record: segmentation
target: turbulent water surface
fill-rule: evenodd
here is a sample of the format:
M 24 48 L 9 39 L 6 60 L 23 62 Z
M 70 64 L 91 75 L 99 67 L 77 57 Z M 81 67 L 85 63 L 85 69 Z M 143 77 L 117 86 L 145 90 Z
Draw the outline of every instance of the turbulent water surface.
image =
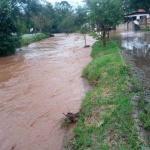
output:
M 85 85 L 83 80 L 80 76 L 83 68 L 87 65 L 90 60 L 90 48 L 83 48 L 84 44 L 84 41 L 82 36 L 78 34 L 74 34 L 67 36 L 63 34 L 59 34 L 54 37 L 47 39 L 37 43 L 34 43 L 24 48 L 16 54 L 8 57 L 0 58 L 0 150 L 57 150 L 61 149 L 63 136 L 63 131 L 60 127 L 59 121 L 64 117 L 62 113 L 67 113 L 68 111 L 75 112 L 79 110 L 82 99 L 85 93 Z M 91 37 L 88 37 L 87 41 L 91 46 L 94 41 Z

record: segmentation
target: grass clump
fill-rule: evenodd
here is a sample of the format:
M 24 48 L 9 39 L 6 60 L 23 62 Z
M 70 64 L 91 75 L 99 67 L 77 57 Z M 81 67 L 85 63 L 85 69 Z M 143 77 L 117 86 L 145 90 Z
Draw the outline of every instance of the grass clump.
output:
M 143 30 L 146 31 L 150 31 L 150 28 L 148 27 L 147 27 Z
M 150 130 L 150 104 L 146 102 L 143 100 L 142 100 L 139 105 L 139 109 L 141 110 L 140 115 L 139 117 L 142 123 L 144 129 L 149 132 Z
M 30 36 L 26 37 L 23 37 L 21 42 L 22 44 L 22 46 L 26 46 L 34 42 L 36 42 L 46 38 L 50 37 L 52 36 L 42 33 L 38 33 L 35 35 Z
M 113 41 L 109 41 L 106 48 L 104 48 L 101 42 L 97 42 L 93 45 L 92 50 L 91 56 L 93 57 L 93 61 L 89 63 L 87 67 L 83 71 L 82 76 L 88 79 L 93 86 L 93 90 L 88 93 L 87 94 L 84 99 L 81 108 L 80 116 L 78 120 L 77 126 L 75 127 L 74 134 L 74 149 L 87 150 L 85 149 L 93 150 L 91 149 L 98 150 L 135 150 L 139 149 L 140 145 L 138 141 L 138 137 L 136 133 L 135 128 L 134 121 L 131 115 L 132 106 L 131 105 L 130 100 L 134 93 L 130 93 L 127 89 L 125 82 L 127 80 L 127 76 L 129 72 L 129 68 L 124 62 L 119 54 L 117 44 Z

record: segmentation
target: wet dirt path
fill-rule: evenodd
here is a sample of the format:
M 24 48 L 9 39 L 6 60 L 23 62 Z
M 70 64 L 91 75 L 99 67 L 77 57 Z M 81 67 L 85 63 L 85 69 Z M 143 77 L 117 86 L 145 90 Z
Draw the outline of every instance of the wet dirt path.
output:
M 91 48 L 83 48 L 84 42 L 82 35 L 74 34 L 67 36 L 63 34 L 59 34 L 54 37 L 44 40 L 38 43 L 34 43 L 24 48 L 16 55 L 3 58 L 0 58 L 0 150 L 57 150 L 61 149 L 64 132 L 60 128 L 60 119 L 64 117 L 62 113 L 67 113 L 69 108 L 71 112 L 78 112 L 83 98 L 85 94 L 85 83 L 81 77 L 80 78 L 82 70 L 90 61 L 90 52 Z M 94 41 L 92 37 L 88 37 L 88 44 L 92 45 Z

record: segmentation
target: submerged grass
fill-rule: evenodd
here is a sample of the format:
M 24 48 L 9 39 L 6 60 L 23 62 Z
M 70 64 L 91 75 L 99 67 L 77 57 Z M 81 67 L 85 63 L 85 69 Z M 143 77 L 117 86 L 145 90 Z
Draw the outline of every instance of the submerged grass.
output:
M 109 41 L 106 48 L 104 48 L 101 42 L 97 42 L 93 45 L 92 50 L 91 56 L 93 57 L 93 61 L 89 63 L 89 64 L 83 71 L 82 76 L 88 79 L 93 86 L 93 90 L 88 93 L 84 99 L 81 107 L 81 111 L 79 119 L 74 131 L 74 149 L 87 150 L 139 150 L 140 144 L 138 141 L 138 137 L 135 130 L 134 120 L 132 118 L 131 113 L 131 109 L 132 111 L 130 100 L 134 93 L 130 93 L 127 89 L 125 82 L 126 81 L 129 70 L 128 66 L 124 62 L 119 54 L 117 44 L 113 41 Z

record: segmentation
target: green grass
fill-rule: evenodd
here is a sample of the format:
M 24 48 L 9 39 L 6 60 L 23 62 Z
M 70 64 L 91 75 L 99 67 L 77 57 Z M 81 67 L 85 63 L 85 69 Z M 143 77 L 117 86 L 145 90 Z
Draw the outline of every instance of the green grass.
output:
M 150 31 L 150 28 L 148 27 L 147 27 L 143 30 L 146 31 Z
M 146 102 L 143 100 L 139 103 L 139 109 L 141 110 L 140 115 L 139 117 L 142 123 L 144 129 L 150 132 L 150 104 Z M 150 142 L 149 145 L 150 147 Z
M 98 40 L 100 37 L 94 32 L 90 31 L 89 33 L 88 31 L 88 35 L 92 36 L 94 39 Z
M 46 38 L 50 37 L 50 36 L 43 33 L 38 33 L 35 35 L 30 36 L 26 37 L 23 37 L 21 42 L 22 46 L 26 46 L 34 42 L 36 42 Z
M 82 103 L 80 117 L 79 117 L 77 125 L 74 130 L 74 140 L 73 144 L 75 149 L 84 150 L 138 150 L 140 147 L 140 142 L 138 142 L 138 136 L 135 131 L 135 126 L 134 121 L 131 116 L 131 112 L 132 108 L 130 100 L 135 93 L 130 93 L 127 88 L 125 82 L 127 80 L 127 76 L 129 72 L 129 68 L 124 62 L 119 54 L 117 44 L 113 41 L 109 41 L 105 49 L 100 42 L 96 42 L 93 46 L 91 55 L 93 59 L 83 71 L 82 76 L 88 79 L 93 86 L 93 90 L 87 93 Z

